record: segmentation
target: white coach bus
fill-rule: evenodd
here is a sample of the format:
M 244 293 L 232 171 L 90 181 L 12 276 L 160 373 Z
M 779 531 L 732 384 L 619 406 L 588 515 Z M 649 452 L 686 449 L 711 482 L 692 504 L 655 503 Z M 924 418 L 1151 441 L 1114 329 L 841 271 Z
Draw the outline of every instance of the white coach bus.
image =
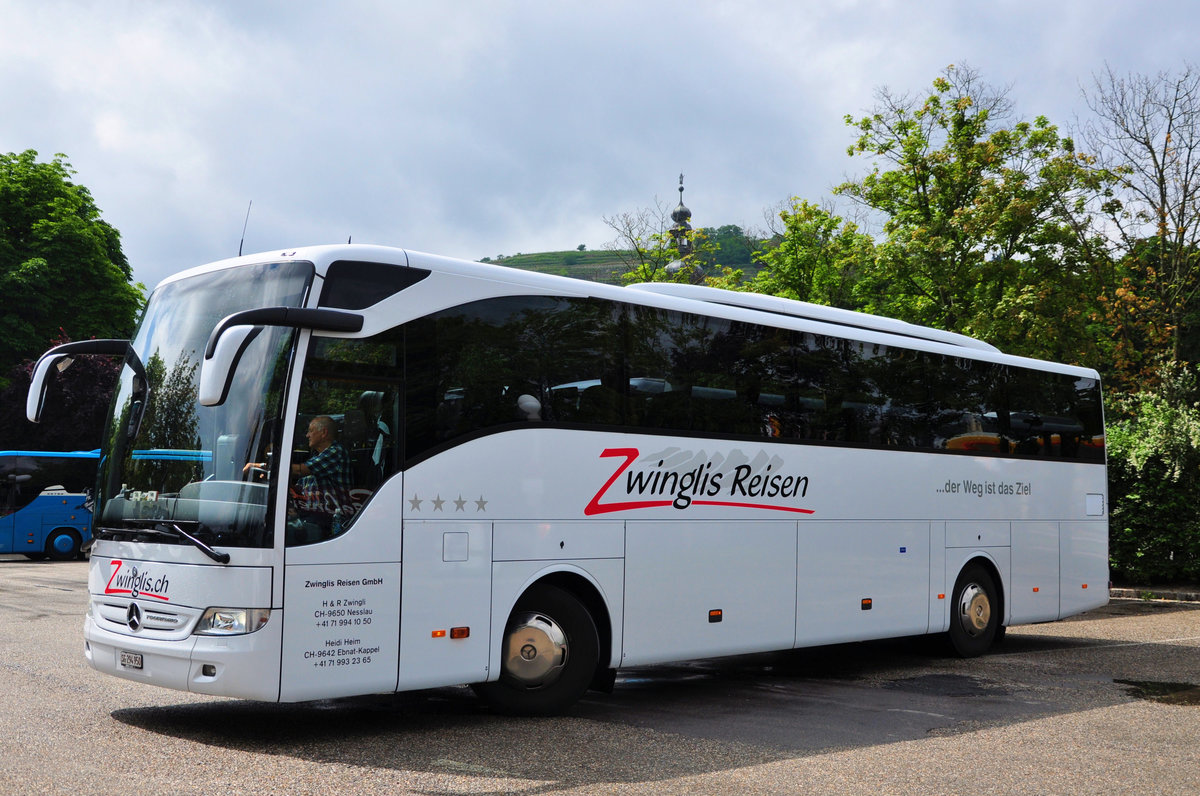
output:
M 85 655 L 95 669 L 124 678 L 192 692 L 285 702 L 470 683 L 500 710 L 528 713 L 560 712 L 591 687 L 609 688 L 621 667 L 915 634 L 945 633 L 962 656 L 979 655 L 1012 624 L 1052 621 L 1107 602 L 1107 506 L 1102 403 L 1096 371 L 1009 356 L 978 340 L 896 321 L 775 298 L 681 285 L 608 286 L 388 248 L 346 244 L 248 256 L 187 270 L 156 287 L 133 341 L 84 341 L 53 349 L 40 359 L 29 395 L 29 418 L 38 418 L 53 364 L 83 353 L 126 357 L 102 451 L 85 624 Z

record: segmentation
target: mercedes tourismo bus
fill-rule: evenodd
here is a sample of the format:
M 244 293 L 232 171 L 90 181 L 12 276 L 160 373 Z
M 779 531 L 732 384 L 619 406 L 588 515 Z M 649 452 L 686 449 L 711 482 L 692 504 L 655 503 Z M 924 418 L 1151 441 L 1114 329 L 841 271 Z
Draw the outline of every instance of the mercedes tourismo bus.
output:
M 892 320 L 770 297 L 670 284 L 616 287 L 381 247 L 346 244 L 241 257 L 182 272 L 156 287 L 134 340 L 74 342 L 47 352 L 36 367 L 27 413 L 38 417 L 50 368 L 65 355 L 124 354 L 100 472 L 84 646 L 92 667 L 126 679 L 203 693 L 283 702 L 469 683 L 504 711 L 539 713 L 562 710 L 591 686 L 609 688 L 619 667 L 917 634 L 945 634 L 962 656 L 982 654 L 1011 624 L 1052 621 L 1107 602 L 1107 507 L 1101 388 L 1094 370 L 1013 357 L 977 340 Z M 342 449 L 336 483 L 312 491 L 318 462 L 335 441 Z
M 80 556 L 81 551 L 91 540 L 91 494 L 96 478 L 99 451 L 80 451 L 70 452 L 7 450 L 0 452 L 0 553 L 20 553 L 32 559 L 72 560 Z

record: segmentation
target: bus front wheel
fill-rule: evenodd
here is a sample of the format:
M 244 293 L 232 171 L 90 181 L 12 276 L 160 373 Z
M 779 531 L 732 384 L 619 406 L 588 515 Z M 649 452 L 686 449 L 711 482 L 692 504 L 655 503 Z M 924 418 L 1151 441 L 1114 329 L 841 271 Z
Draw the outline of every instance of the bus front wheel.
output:
M 48 537 L 45 546 L 45 554 L 53 560 L 60 561 L 75 560 L 79 555 L 81 547 L 81 541 L 77 532 L 68 528 L 55 529 Z
M 971 564 L 963 570 L 956 582 L 951 609 L 949 640 L 954 651 L 962 657 L 976 657 L 986 652 L 997 638 L 1001 621 L 998 593 L 994 580 L 986 568 L 978 564 Z
M 503 639 L 501 672 L 498 681 L 476 685 L 477 692 L 491 705 L 502 712 L 525 715 L 548 715 L 560 712 L 578 700 L 587 689 L 595 674 L 599 655 L 598 635 L 595 623 L 585 606 L 570 592 L 548 584 L 537 584 L 521 597 L 509 618 Z

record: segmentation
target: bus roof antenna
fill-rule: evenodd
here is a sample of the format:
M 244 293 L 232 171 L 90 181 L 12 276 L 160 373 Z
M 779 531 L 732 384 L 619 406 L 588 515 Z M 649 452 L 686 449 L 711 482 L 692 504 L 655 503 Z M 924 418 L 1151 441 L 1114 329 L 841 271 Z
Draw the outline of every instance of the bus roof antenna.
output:
M 238 257 L 242 256 L 242 252 L 245 234 L 252 205 L 252 200 L 249 200 L 248 206 L 245 218 L 241 239 L 239 243 Z

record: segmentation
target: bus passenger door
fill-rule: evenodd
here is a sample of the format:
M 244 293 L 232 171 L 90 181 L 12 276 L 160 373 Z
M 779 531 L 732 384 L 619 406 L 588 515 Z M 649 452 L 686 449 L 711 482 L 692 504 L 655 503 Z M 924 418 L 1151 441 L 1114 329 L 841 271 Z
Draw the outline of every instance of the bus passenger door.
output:
M 401 581 L 401 529 L 399 519 L 389 511 L 365 512 L 342 534 L 323 542 L 285 547 L 283 639 L 281 666 L 281 702 L 394 691 L 398 667 Z M 398 502 L 402 491 L 402 478 L 393 478 L 382 486 L 375 497 L 381 505 Z
M 12 506 L 12 495 L 13 487 L 8 480 L 8 476 L 0 468 L 0 553 L 12 552 L 13 546 L 14 516 Z
M 28 524 L 34 517 L 17 517 L 29 502 L 29 490 L 33 488 L 28 462 L 24 462 L 17 456 L 0 457 L 0 553 L 10 553 L 16 551 L 18 519 L 22 519 L 24 524 Z M 26 546 L 32 553 L 37 551 Z

